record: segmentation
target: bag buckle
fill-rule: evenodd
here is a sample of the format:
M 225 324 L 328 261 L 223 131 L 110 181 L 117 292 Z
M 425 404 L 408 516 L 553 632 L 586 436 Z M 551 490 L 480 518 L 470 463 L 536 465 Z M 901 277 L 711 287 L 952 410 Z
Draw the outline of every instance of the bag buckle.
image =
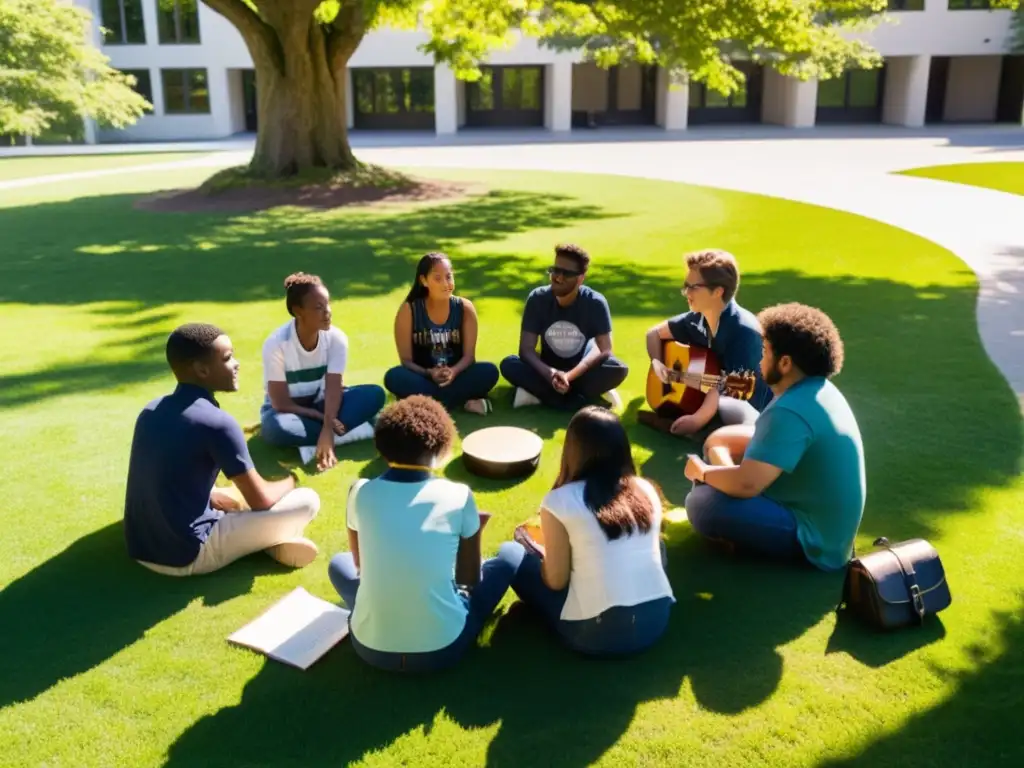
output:
M 920 619 L 923 620 L 925 616 L 925 608 L 921 591 L 918 585 L 915 583 L 910 586 L 910 593 L 915 611 Z

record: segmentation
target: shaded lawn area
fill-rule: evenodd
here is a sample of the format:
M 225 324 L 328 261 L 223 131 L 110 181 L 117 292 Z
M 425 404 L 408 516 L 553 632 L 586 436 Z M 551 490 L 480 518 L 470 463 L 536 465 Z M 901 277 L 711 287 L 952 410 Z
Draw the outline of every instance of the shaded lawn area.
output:
M 206 152 L 145 152 L 136 153 L 97 155 L 74 155 L 62 157 L 0 157 L 0 181 L 46 176 L 68 173 L 174 162 L 185 160 L 197 159 L 210 153 Z
M 1024 195 L 1024 162 L 989 162 L 985 163 L 970 163 L 933 166 L 911 169 L 898 172 L 902 175 L 913 176 L 957 183 L 996 190 L 1020 195 Z
M 1012 720 L 1024 704 L 1020 545 L 1024 521 L 1020 412 L 1015 397 L 983 352 L 974 321 L 976 280 L 952 254 L 914 236 L 859 217 L 751 195 L 614 177 L 451 171 L 444 178 L 485 180 L 491 192 L 468 201 L 402 210 L 329 212 L 280 209 L 252 216 L 153 214 L 131 209 L 137 193 L 201 181 L 199 170 L 127 176 L 0 196 L 0 422 L 7 555 L 0 565 L 0 742 L 11 765 L 366 765 L 907 765 L 1013 765 L 1024 757 Z M 308 532 L 322 550 L 312 567 L 291 572 L 256 554 L 213 576 L 179 581 L 152 575 L 126 559 L 119 520 L 132 425 L 140 407 L 172 386 L 162 358 L 165 334 L 187 319 L 213 321 L 229 331 L 243 366 L 241 392 L 220 399 L 243 423 L 254 424 L 261 399 L 260 344 L 286 318 L 281 281 L 298 268 L 321 274 L 333 292 L 335 321 L 351 339 L 349 383 L 378 382 L 395 359 L 391 322 L 420 254 L 438 248 L 452 254 L 459 291 L 477 303 L 481 319 L 480 358 L 496 361 L 516 348 L 521 304 L 561 241 L 579 241 L 595 258 L 588 284 L 609 296 L 617 352 L 632 368 L 622 392 L 637 464 L 678 505 L 686 494 L 681 459 L 696 447 L 636 424 L 647 369 L 643 334 L 652 324 L 681 310 L 682 253 L 713 245 L 736 252 L 745 271 L 738 299 L 752 310 L 790 299 L 818 305 L 833 315 L 846 341 L 846 367 L 837 381 L 856 410 L 866 441 L 869 494 L 858 548 L 878 537 L 927 537 L 940 548 L 954 597 L 953 606 L 925 629 L 878 636 L 834 617 L 842 577 L 729 559 L 706 549 L 683 523 L 667 528 L 671 580 L 678 600 L 668 635 L 647 655 L 615 663 L 578 659 L 553 642 L 509 597 L 477 648 L 458 669 L 428 678 L 397 678 L 366 668 L 344 642 L 305 674 L 226 644 L 225 637 L 297 585 L 334 600 L 326 574 L 327 559 L 345 546 L 344 496 L 353 478 L 381 470 L 369 442 L 342 448 L 338 468 L 302 479 L 321 494 L 324 507 Z M 509 385 L 500 383 L 491 418 L 458 414 L 460 432 L 505 422 L 535 429 L 546 441 L 539 470 L 515 483 L 470 479 L 456 459 L 445 474 L 474 484 L 481 507 L 495 513 L 483 539 L 490 553 L 530 514 L 555 477 L 567 416 L 534 409 L 511 410 Z M 298 458 L 252 437 L 257 466 L 271 476 Z

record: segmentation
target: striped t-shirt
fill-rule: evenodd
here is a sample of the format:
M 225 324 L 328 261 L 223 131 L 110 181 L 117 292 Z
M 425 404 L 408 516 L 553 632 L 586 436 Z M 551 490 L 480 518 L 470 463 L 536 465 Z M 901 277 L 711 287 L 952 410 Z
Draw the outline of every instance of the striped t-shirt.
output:
M 348 347 L 347 336 L 338 328 L 332 325 L 328 331 L 320 330 L 316 347 L 311 351 L 304 350 L 297 336 L 294 321 L 290 321 L 270 334 L 263 346 L 263 362 L 265 387 L 269 399 L 269 381 L 286 381 L 290 397 L 300 405 L 306 405 L 324 399 L 325 374 L 343 374 L 346 366 Z

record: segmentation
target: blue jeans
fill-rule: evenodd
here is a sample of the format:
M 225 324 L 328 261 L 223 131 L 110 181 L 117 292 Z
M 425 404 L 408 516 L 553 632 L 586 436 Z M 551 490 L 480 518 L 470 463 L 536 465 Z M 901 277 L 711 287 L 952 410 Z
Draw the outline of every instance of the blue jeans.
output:
M 442 403 L 447 409 L 463 406 L 468 400 L 486 398 L 498 381 L 499 371 L 493 363 L 485 362 L 475 362 L 461 372 L 447 387 L 441 387 L 428 377 L 401 366 L 397 366 L 387 371 L 384 378 L 384 387 L 399 399 L 418 394 L 428 396 Z
M 482 566 L 480 580 L 468 595 L 459 594 L 467 608 L 466 622 L 458 638 L 446 647 L 434 651 L 407 653 L 378 651 L 361 645 L 353 632 L 349 635 L 356 653 L 363 661 L 372 666 L 390 671 L 415 672 L 429 672 L 441 670 L 457 663 L 480 634 L 486 621 L 501 601 L 508 589 L 519 565 L 521 551 L 504 544 L 496 557 L 485 561 Z M 337 554 L 330 562 L 328 572 L 331 582 L 350 611 L 354 612 L 360 580 L 351 552 Z
M 564 410 L 575 411 L 599 399 L 606 393 L 620 386 L 627 377 L 629 370 L 626 364 L 613 356 L 608 358 L 600 365 L 592 368 L 573 382 L 568 392 L 560 394 L 530 364 L 524 361 L 517 355 L 511 355 L 502 360 L 500 367 L 502 376 L 514 387 L 523 389 L 537 397 L 544 406 Z M 583 355 L 586 356 L 597 344 L 592 338 L 585 347 Z
M 732 497 L 706 484 L 696 484 L 684 501 L 688 520 L 696 532 L 707 539 L 733 545 L 740 550 L 781 559 L 804 559 L 803 551 L 797 536 L 797 521 L 790 510 L 763 495 L 745 499 Z
M 651 647 L 666 630 L 673 601 L 671 597 L 660 598 L 633 606 L 612 606 L 594 618 L 583 620 L 564 620 L 560 616 L 568 594 L 568 588 L 556 591 L 548 587 L 543 581 L 541 573 L 541 559 L 534 554 L 526 554 L 512 582 L 512 589 L 523 602 L 539 612 L 567 646 L 574 651 L 591 656 L 621 656 L 637 653 Z M 665 551 L 662 545 L 663 566 L 665 559 Z
M 268 444 L 284 447 L 316 446 L 324 422 L 293 414 L 284 414 L 276 412 L 267 402 L 261 407 L 261 436 Z M 386 398 L 384 390 L 379 385 L 358 385 L 343 388 L 342 401 L 337 417 L 349 432 L 367 422 L 382 409 Z M 321 401 L 308 406 L 323 413 L 324 403 Z

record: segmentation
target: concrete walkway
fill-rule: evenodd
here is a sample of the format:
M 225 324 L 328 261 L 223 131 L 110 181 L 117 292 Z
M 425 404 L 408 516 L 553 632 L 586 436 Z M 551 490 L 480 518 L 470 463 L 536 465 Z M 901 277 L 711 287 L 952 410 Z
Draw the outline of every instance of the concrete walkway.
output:
M 1024 161 L 1024 130 L 994 128 L 908 131 L 897 129 L 819 129 L 800 131 L 765 129 L 691 131 L 673 136 L 662 131 L 617 131 L 577 132 L 564 136 L 516 132 L 461 134 L 456 137 L 381 135 L 352 139 L 362 160 L 401 166 L 483 168 L 599 173 L 693 183 L 806 202 L 862 215 L 910 231 L 952 251 L 976 272 L 982 285 L 978 306 L 979 329 L 985 348 L 1024 404 L 1024 197 L 956 184 L 892 175 L 893 171 L 923 166 L 968 162 Z M 94 176 L 203 165 L 221 166 L 245 162 L 252 148 L 243 138 L 222 142 L 219 154 L 185 161 L 70 174 L 0 183 L 0 190 Z M 179 151 L 200 147 L 186 144 L 158 146 Z M 121 146 L 121 151 L 140 151 L 138 146 Z M 216 148 L 203 144 L 201 152 Z

